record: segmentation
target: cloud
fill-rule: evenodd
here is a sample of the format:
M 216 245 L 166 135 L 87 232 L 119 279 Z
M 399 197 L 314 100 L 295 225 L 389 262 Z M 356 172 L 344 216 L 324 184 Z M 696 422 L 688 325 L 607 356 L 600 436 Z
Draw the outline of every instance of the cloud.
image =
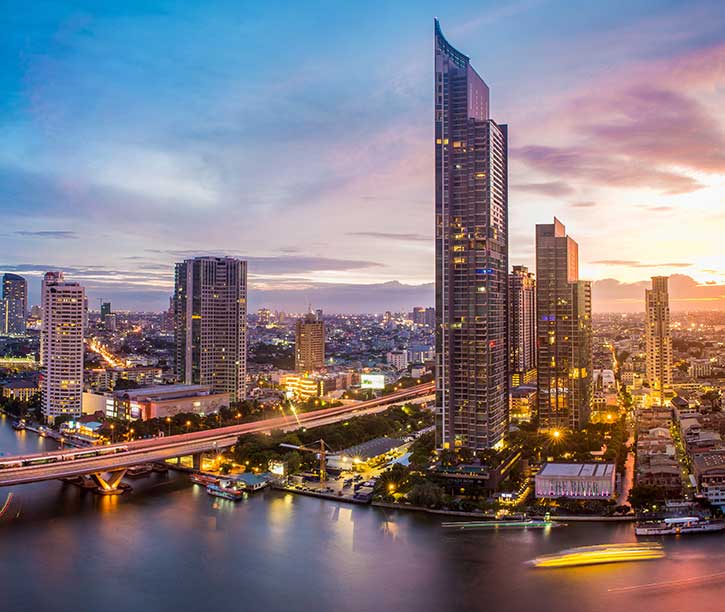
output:
M 170 255 L 180 260 L 203 256 L 224 256 L 237 257 L 248 261 L 248 274 L 296 274 L 329 271 L 344 271 L 378 267 L 385 267 L 384 264 L 368 260 L 346 259 L 288 254 L 277 256 L 248 256 L 240 251 L 224 249 L 220 249 L 209 251 L 189 249 L 146 249 L 147 252 L 157 254 Z
M 645 263 L 635 260 L 628 260 L 606 259 L 604 260 L 597 260 L 589 262 L 589 264 L 615 266 L 623 266 L 639 268 L 661 267 L 680 268 L 689 267 L 693 265 L 692 263 L 680 262 L 650 263 Z
M 33 231 L 26 231 L 15 231 L 14 233 L 19 236 L 44 238 L 55 239 L 78 239 L 79 237 L 76 232 L 64 230 L 55 230 Z
M 407 242 L 408 241 L 430 242 L 432 244 L 434 237 L 415 233 L 403 233 L 385 232 L 363 231 L 361 232 L 348 232 L 347 235 L 352 236 L 368 237 Z
M 674 274 L 669 277 L 669 287 L 670 305 L 673 310 L 685 311 L 690 310 L 720 310 L 725 309 L 725 284 L 700 284 L 688 275 Z M 644 312 L 644 291 L 651 286 L 649 281 L 641 281 L 626 283 L 611 278 L 593 282 L 593 308 L 599 312 Z
M 693 178 L 667 170 L 660 170 L 624 154 L 613 155 L 597 143 L 590 148 L 583 146 L 563 146 L 559 147 L 535 145 L 525 146 L 512 150 L 512 155 L 538 171 L 548 174 L 576 179 L 598 186 L 651 188 L 670 194 L 688 193 L 703 186 Z
M 595 207 L 597 206 L 596 202 L 592 201 L 582 201 L 580 202 L 576 202 L 569 204 L 573 208 L 590 208 Z
M 569 195 L 575 190 L 569 185 L 561 181 L 553 181 L 551 182 L 512 184 L 512 189 L 520 191 L 535 193 L 553 197 L 559 197 Z

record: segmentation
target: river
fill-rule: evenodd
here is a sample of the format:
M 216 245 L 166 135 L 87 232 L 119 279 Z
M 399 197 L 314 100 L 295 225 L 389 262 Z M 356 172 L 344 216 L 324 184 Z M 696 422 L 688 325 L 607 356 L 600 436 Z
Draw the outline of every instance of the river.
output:
M 648 611 L 722 610 L 725 593 L 725 535 L 693 536 L 666 540 L 667 558 L 656 561 L 550 570 L 533 570 L 524 563 L 536 556 L 574 546 L 635 540 L 630 525 L 578 524 L 548 531 L 444 532 L 439 517 L 346 505 L 266 490 L 238 504 L 212 498 L 182 475 L 171 473 L 131 481 L 134 491 L 117 497 L 101 497 L 55 481 L 14 488 L 9 510 L 0 520 L 0 610 L 137 612 L 236 610 L 350 612 L 482 610 L 501 612 L 525 610 L 570 612 L 627 610 Z M 8 419 L 0 416 L 0 452 L 11 454 L 51 448 L 55 444 L 30 433 L 14 433 Z M 9 491 L 0 488 L 0 507 Z

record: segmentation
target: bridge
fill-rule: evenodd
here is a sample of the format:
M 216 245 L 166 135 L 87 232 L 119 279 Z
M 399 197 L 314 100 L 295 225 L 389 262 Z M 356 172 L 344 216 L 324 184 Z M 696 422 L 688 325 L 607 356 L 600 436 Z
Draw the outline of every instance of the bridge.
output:
M 435 390 L 432 382 L 418 385 L 371 400 L 303 413 L 292 418 L 284 416 L 243 424 L 196 432 L 83 449 L 59 450 L 41 454 L 3 457 L 2 464 L 9 467 L 0 468 L 0 487 L 12 486 L 57 479 L 91 479 L 98 493 L 110 495 L 122 493 L 121 480 L 129 467 L 190 455 L 194 458 L 194 467 L 199 469 L 201 455 L 206 452 L 214 452 L 234 446 L 239 435 L 253 433 L 268 433 L 275 429 L 289 430 L 318 427 L 354 416 L 382 411 L 392 404 L 406 400 L 429 395 Z M 72 458 L 73 454 L 98 450 L 101 454 L 92 457 Z

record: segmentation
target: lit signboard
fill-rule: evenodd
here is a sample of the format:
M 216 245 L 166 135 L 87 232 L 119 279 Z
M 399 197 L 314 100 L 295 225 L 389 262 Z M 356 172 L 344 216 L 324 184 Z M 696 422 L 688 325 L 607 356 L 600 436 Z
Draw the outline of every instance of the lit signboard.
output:
M 366 389 L 384 389 L 385 385 L 385 375 L 361 374 L 361 388 Z

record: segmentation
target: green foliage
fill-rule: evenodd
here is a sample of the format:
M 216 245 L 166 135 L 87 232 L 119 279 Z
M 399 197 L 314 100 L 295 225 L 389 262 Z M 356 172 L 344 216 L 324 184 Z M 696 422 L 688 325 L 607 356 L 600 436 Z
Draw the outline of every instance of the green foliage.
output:
M 638 510 L 650 507 L 657 503 L 664 501 L 666 498 L 666 492 L 663 487 L 651 485 L 636 485 L 630 489 L 628 500 L 632 507 Z
M 411 504 L 431 508 L 438 508 L 444 503 L 445 495 L 443 489 L 439 486 L 430 481 L 426 481 L 413 486 L 407 496 Z
M 309 445 L 322 438 L 333 449 L 338 451 L 378 437 L 391 437 L 402 436 L 432 424 L 433 415 L 429 412 L 416 407 L 403 407 L 397 406 L 377 414 L 360 416 L 336 423 L 308 430 L 301 429 L 291 432 L 272 431 L 271 435 L 253 434 L 242 435 L 234 449 L 235 460 L 239 463 L 266 470 L 269 459 L 286 459 L 289 463 L 291 454 L 289 450 L 279 446 L 282 443 L 297 445 Z M 301 468 L 316 468 L 317 462 L 312 453 L 296 454 Z

